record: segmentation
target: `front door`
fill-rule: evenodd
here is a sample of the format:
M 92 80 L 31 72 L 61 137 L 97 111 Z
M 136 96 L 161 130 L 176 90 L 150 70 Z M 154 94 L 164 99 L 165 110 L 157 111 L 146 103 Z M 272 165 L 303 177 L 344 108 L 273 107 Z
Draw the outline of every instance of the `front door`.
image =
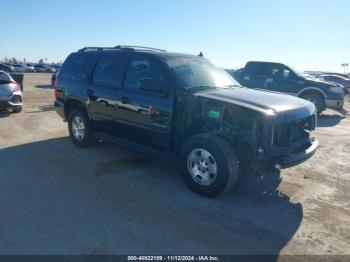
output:
M 160 61 L 146 54 L 133 54 L 130 58 L 127 71 L 125 76 L 124 85 L 119 96 L 116 112 L 116 120 L 118 128 L 118 136 L 122 137 L 130 141 L 135 142 L 141 145 L 151 147 L 166 152 L 169 150 L 171 141 L 171 128 L 173 104 L 173 91 L 167 86 L 164 72 L 164 68 Z M 141 88 L 142 84 L 145 80 L 156 85 L 164 88 L 162 92 L 158 92 L 146 91 Z
M 284 93 L 294 95 L 298 93 L 298 79 L 294 72 L 292 70 L 285 66 L 281 64 L 271 64 L 269 67 L 267 74 L 267 77 L 265 81 L 265 88 L 268 90 Z

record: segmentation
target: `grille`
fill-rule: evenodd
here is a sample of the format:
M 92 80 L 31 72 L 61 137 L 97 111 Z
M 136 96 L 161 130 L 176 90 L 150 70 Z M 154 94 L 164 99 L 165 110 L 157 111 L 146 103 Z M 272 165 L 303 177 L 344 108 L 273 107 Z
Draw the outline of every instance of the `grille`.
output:
M 22 99 L 21 96 L 15 95 L 14 95 L 11 100 L 12 103 L 22 103 Z
M 314 129 L 316 124 L 316 116 L 311 116 L 309 117 L 301 120 L 293 121 L 281 124 L 277 126 L 277 131 L 276 129 L 275 137 L 276 145 L 281 146 L 288 146 L 294 144 L 300 144 L 304 143 L 308 141 L 310 137 L 310 131 Z

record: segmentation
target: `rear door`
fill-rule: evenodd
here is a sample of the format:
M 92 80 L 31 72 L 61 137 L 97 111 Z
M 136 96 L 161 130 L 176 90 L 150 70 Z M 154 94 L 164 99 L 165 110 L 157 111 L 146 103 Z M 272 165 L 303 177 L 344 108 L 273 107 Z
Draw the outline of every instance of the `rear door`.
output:
M 260 62 L 248 62 L 243 72 L 241 80 L 241 84 L 246 87 L 250 88 L 259 89 L 265 89 L 266 74 L 268 66 L 268 63 Z
M 94 123 L 95 129 L 98 131 L 104 132 L 112 135 L 116 135 L 115 122 L 114 123 L 115 112 L 119 96 L 118 88 L 119 90 L 122 85 L 123 76 L 126 64 L 126 58 L 122 53 L 116 52 L 103 52 L 97 61 L 93 71 L 90 77 L 90 85 L 85 91 L 88 98 L 88 105 L 91 117 Z
M 167 85 L 166 76 L 166 68 L 157 58 L 147 54 L 135 53 L 130 55 L 130 58 L 125 76 L 123 88 L 118 98 L 116 113 L 116 122 L 118 126 L 118 135 L 123 138 L 141 145 L 150 147 L 165 152 L 169 151 L 171 140 L 171 126 L 173 106 L 173 90 Z M 141 90 L 141 82 L 146 80 L 164 88 L 164 92 L 152 92 Z

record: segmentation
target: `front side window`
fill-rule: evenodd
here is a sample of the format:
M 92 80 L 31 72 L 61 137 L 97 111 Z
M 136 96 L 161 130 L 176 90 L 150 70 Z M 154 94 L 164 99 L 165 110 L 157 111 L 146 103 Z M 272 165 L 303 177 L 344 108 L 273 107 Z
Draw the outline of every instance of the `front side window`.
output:
M 93 81 L 100 84 L 110 86 L 120 86 L 121 84 L 122 66 L 120 60 L 117 56 L 104 56 L 98 61 L 93 74 Z
M 285 66 L 277 64 L 276 65 L 272 65 L 268 70 L 268 75 L 274 78 L 289 79 L 292 77 L 292 73 L 290 69 L 289 69 Z
M 288 79 L 291 75 L 291 71 L 287 69 L 284 69 L 283 72 L 283 76 L 282 74 L 283 78 Z
M 141 59 L 133 59 L 129 64 L 125 79 L 125 84 L 124 84 L 126 88 L 137 89 L 141 89 L 142 83 L 145 81 L 149 81 L 155 85 L 164 86 L 164 78 L 158 63 L 151 59 L 147 58 Z
M 166 59 L 166 63 L 170 69 L 175 75 L 184 89 L 188 89 L 201 88 L 205 89 L 218 88 L 225 88 L 239 85 L 226 71 L 213 65 L 208 60 L 198 57 L 194 57 L 191 56 L 187 57 L 170 57 Z

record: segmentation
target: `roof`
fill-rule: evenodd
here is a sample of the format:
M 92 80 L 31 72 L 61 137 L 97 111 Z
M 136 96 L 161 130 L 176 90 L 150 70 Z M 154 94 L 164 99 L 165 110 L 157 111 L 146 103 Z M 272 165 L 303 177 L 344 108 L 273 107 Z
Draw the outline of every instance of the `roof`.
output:
M 199 57 L 195 55 L 194 55 L 172 52 L 167 52 L 166 50 L 155 48 L 149 47 L 135 46 L 117 45 L 119 46 L 111 47 L 85 47 L 81 49 L 78 50 L 78 52 L 94 52 L 92 53 L 99 52 L 121 52 L 119 51 L 128 52 L 147 53 L 156 55 L 162 57 L 179 57 L 177 56 L 185 57 L 183 56 L 192 57 Z
M 247 64 L 250 63 L 258 63 L 269 64 L 273 64 L 286 65 L 284 63 L 280 62 L 266 61 L 248 61 Z

